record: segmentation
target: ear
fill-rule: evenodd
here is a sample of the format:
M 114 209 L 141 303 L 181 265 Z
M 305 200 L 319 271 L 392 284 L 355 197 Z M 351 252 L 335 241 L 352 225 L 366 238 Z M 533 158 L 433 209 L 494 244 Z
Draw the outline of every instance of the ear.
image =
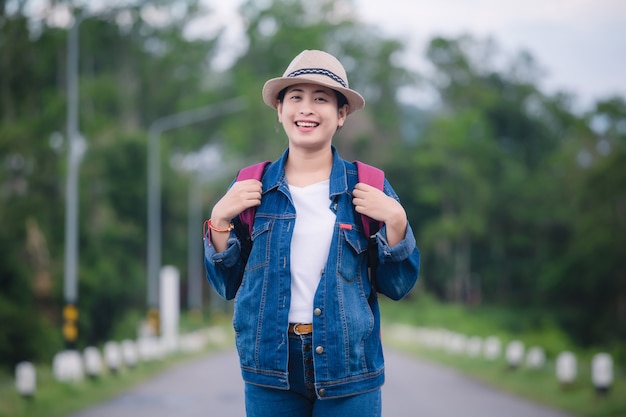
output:
M 347 117 L 349 108 L 348 105 L 345 105 L 338 109 L 338 127 L 343 127 L 344 124 Z
M 282 124 L 282 116 L 281 118 L 282 110 L 282 101 L 281 103 L 279 99 L 277 102 L 276 110 L 277 109 L 278 122 Z

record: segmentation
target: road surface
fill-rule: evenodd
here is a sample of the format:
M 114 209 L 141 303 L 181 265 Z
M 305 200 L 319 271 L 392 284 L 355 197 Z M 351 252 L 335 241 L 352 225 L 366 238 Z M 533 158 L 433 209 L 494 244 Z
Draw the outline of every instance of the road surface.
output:
M 243 390 L 236 351 L 226 350 L 185 362 L 172 368 L 117 397 L 73 415 L 71 417 L 230 417 L 245 417 Z M 453 416 L 474 417 L 504 416 L 509 417 L 571 417 L 564 413 L 543 407 L 493 389 L 448 368 L 386 348 L 386 382 L 383 388 L 383 417 L 449 417 Z

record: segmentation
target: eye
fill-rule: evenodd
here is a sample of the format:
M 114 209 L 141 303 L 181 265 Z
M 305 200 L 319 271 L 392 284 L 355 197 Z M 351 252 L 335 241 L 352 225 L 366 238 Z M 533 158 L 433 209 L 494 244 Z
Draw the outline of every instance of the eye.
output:
M 316 97 L 315 100 L 316 102 L 320 102 L 324 103 L 329 101 L 328 100 L 327 98 L 323 96 L 318 96 L 320 97 Z

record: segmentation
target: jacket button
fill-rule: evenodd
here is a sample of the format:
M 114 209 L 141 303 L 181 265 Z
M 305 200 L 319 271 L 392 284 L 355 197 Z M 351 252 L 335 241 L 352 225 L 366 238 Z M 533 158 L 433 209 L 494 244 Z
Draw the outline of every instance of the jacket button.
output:
M 315 316 L 320 316 L 322 314 L 322 310 L 319 308 L 315 308 L 314 313 Z
M 326 390 L 322 388 L 323 389 L 319 389 L 318 394 L 322 397 L 326 395 Z
M 321 346 L 317 346 L 315 350 L 317 354 L 322 354 L 324 352 L 324 348 Z

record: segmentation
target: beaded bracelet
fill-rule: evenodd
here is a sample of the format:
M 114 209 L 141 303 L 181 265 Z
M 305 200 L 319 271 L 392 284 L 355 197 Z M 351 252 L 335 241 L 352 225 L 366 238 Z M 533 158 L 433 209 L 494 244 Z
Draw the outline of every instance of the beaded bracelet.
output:
M 210 219 L 205 222 L 206 226 L 211 230 L 215 232 L 222 233 L 226 233 L 231 231 L 235 228 L 234 227 L 233 223 L 230 223 L 228 227 L 223 229 L 217 228 L 216 227 L 212 225 L 212 223 L 211 219 Z

